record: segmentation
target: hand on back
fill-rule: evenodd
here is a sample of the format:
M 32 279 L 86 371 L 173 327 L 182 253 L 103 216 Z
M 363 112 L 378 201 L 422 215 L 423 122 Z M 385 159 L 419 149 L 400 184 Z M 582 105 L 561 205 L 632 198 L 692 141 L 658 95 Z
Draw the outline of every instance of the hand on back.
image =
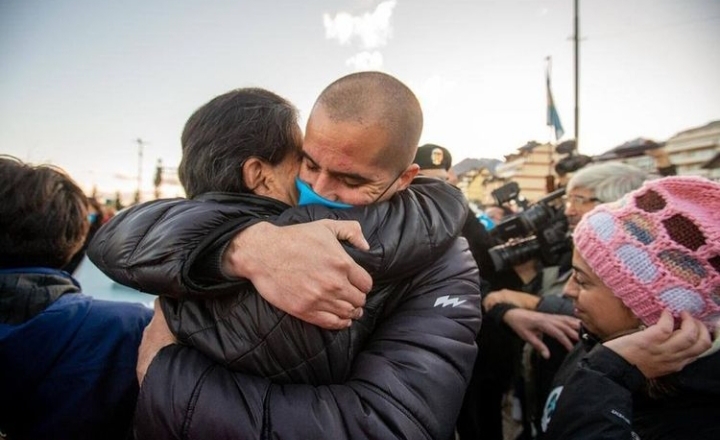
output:
M 369 246 L 363 236 L 359 223 L 352 221 L 320 220 L 314 222 L 280 227 L 264 222 L 256 224 L 237 235 L 228 246 L 223 257 L 223 271 L 228 275 L 246 278 L 250 280 L 263 298 L 274 306 L 299 319 L 329 329 L 341 329 L 350 326 L 353 320 L 361 317 L 366 295 L 372 287 L 372 277 L 346 253 L 339 241 L 345 241 L 362 250 L 368 250 Z

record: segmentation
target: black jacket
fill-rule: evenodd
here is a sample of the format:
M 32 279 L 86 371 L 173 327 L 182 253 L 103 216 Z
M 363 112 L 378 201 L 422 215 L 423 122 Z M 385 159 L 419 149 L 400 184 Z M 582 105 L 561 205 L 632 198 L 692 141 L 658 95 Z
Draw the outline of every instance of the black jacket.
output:
M 700 358 L 679 372 L 662 378 L 663 387 L 665 391 L 653 397 L 648 392 L 648 382 L 639 370 L 614 352 L 597 342 L 587 335 L 568 356 L 556 375 L 555 388 L 551 392 L 546 403 L 542 423 L 546 433 L 542 438 L 546 440 L 569 439 L 640 439 L 707 440 L 720 438 L 720 351 Z
M 184 338 L 226 365 L 259 375 L 264 379 L 227 371 L 195 352 L 178 346 L 162 350 L 176 353 L 168 358 L 160 356 L 152 363 L 171 370 L 176 360 L 187 366 L 170 375 L 148 373 L 138 409 L 137 434 L 142 438 L 223 438 L 222 429 L 227 429 L 227 438 L 317 438 L 322 437 L 343 438 L 374 437 L 372 429 L 381 437 L 442 438 L 450 435 L 475 354 L 473 340 L 480 323 L 477 270 L 464 242 L 449 238 L 457 235 L 467 208 L 458 190 L 432 180 L 422 179 L 388 203 L 335 212 L 319 207 L 295 208 L 278 217 L 277 223 L 285 224 L 325 217 L 362 220 L 363 230 L 371 245 L 371 253 L 352 255 L 374 275 L 375 287 L 368 298 L 365 317 L 346 331 L 331 332 L 303 323 L 272 308 L 253 292 L 236 282 L 214 287 L 211 291 L 235 290 L 235 294 L 213 301 L 177 302 L 164 307 Z M 253 216 L 263 218 L 250 204 L 229 196 L 211 196 L 201 202 L 167 201 L 121 213 L 107 228 L 100 231 L 89 253 L 98 266 L 119 281 L 165 293 L 162 277 L 177 281 L 168 291 L 181 295 L 201 293 L 203 283 L 192 277 L 194 259 L 214 241 L 225 241 Z M 217 421 L 216 405 L 198 403 L 205 397 L 211 400 L 227 398 L 227 424 L 202 422 L 210 415 Z M 225 387 L 221 397 L 212 390 L 226 380 L 242 380 L 243 387 Z M 290 399 L 278 382 L 311 384 L 287 386 L 296 391 Z M 281 211 L 285 206 L 262 199 L 269 205 L 262 208 L 266 214 L 270 204 Z M 201 241 L 200 249 L 178 251 Z M 167 402 L 168 396 L 185 396 L 178 402 Z M 191 223 L 179 221 L 181 213 L 186 218 L 193 214 Z M 293 431 L 282 421 L 294 419 Z M 422 370 L 438 377 L 429 380 Z M 400 311 L 412 304 L 405 317 Z M 179 403 L 185 410 L 169 409 Z M 130 244 L 121 237 L 132 234 Z M 219 341 L 236 341 L 232 347 Z M 313 387 L 320 383 L 336 385 Z

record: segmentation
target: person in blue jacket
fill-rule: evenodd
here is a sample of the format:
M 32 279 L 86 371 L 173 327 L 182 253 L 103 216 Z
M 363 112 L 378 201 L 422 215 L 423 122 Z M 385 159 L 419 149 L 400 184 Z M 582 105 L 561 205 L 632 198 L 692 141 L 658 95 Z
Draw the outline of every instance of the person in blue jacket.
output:
M 138 349 L 144 328 L 150 322 L 152 311 L 141 305 L 96 300 L 81 293 L 81 287 L 68 273 L 60 270 L 82 246 L 89 228 L 87 198 L 75 182 L 60 169 L 50 166 L 31 166 L 9 156 L 0 157 L 0 366 L 0 388 L 4 396 L 0 400 L 0 437 L 10 439 L 129 439 L 138 389 L 135 371 Z

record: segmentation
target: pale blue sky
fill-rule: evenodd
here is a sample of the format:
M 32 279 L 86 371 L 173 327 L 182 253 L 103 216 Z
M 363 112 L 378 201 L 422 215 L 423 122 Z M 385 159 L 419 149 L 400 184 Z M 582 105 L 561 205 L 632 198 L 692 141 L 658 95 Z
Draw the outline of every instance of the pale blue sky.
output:
M 88 189 L 94 184 L 106 191 L 134 188 L 138 162 L 135 138 L 145 139 L 143 185 L 149 190 L 155 161 L 160 156 L 168 167 L 179 163 L 179 138 L 184 122 L 193 110 L 214 96 L 237 87 L 262 86 L 293 100 L 305 117 L 318 93 L 331 81 L 353 71 L 372 67 L 395 75 L 412 87 L 420 97 L 426 115 L 423 142 L 441 143 L 452 151 L 456 162 L 466 157 L 502 157 L 530 140 L 547 141 L 551 135 L 545 124 L 545 56 L 553 56 L 553 93 L 568 138 L 573 136 L 573 90 L 572 0 L 422 1 L 399 0 L 203 1 L 181 0 L 102 2 L 87 0 L 2 0 L 0 10 L 0 151 L 34 162 L 52 162 L 66 169 Z M 663 140 L 680 131 L 720 118 L 720 0 L 581 0 L 581 151 L 593 155 L 639 136 Z

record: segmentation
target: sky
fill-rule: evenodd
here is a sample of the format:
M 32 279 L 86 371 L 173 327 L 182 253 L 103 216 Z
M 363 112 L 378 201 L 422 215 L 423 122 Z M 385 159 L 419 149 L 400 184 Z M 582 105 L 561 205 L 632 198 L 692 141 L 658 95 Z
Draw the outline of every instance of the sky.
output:
M 421 143 L 440 143 L 451 151 L 455 163 L 465 158 L 500 158 L 531 141 L 556 141 L 546 122 L 546 57 L 551 57 L 552 92 L 565 135 L 560 140 L 574 138 L 574 87 L 573 0 L 414 0 L 270 0 L 258 1 L 126 0 L 118 3 L 89 0 L 4 0 L 0 2 L 0 152 L 34 163 L 52 163 L 65 169 L 88 191 L 94 186 L 101 192 L 134 191 L 139 171 L 143 192 L 151 189 L 155 164 L 159 158 L 166 167 L 176 167 L 180 159 L 180 133 L 190 113 L 213 97 L 235 88 L 252 86 L 268 88 L 297 104 L 304 122 L 317 95 L 333 80 L 357 70 L 380 70 L 396 76 L 418 94 L 426 120 Z M 662 141 L 683 130 L 720 119 L 720 0 L 580 0 L 579 146 L 581 154 L 598 154 L 639 136 Z

